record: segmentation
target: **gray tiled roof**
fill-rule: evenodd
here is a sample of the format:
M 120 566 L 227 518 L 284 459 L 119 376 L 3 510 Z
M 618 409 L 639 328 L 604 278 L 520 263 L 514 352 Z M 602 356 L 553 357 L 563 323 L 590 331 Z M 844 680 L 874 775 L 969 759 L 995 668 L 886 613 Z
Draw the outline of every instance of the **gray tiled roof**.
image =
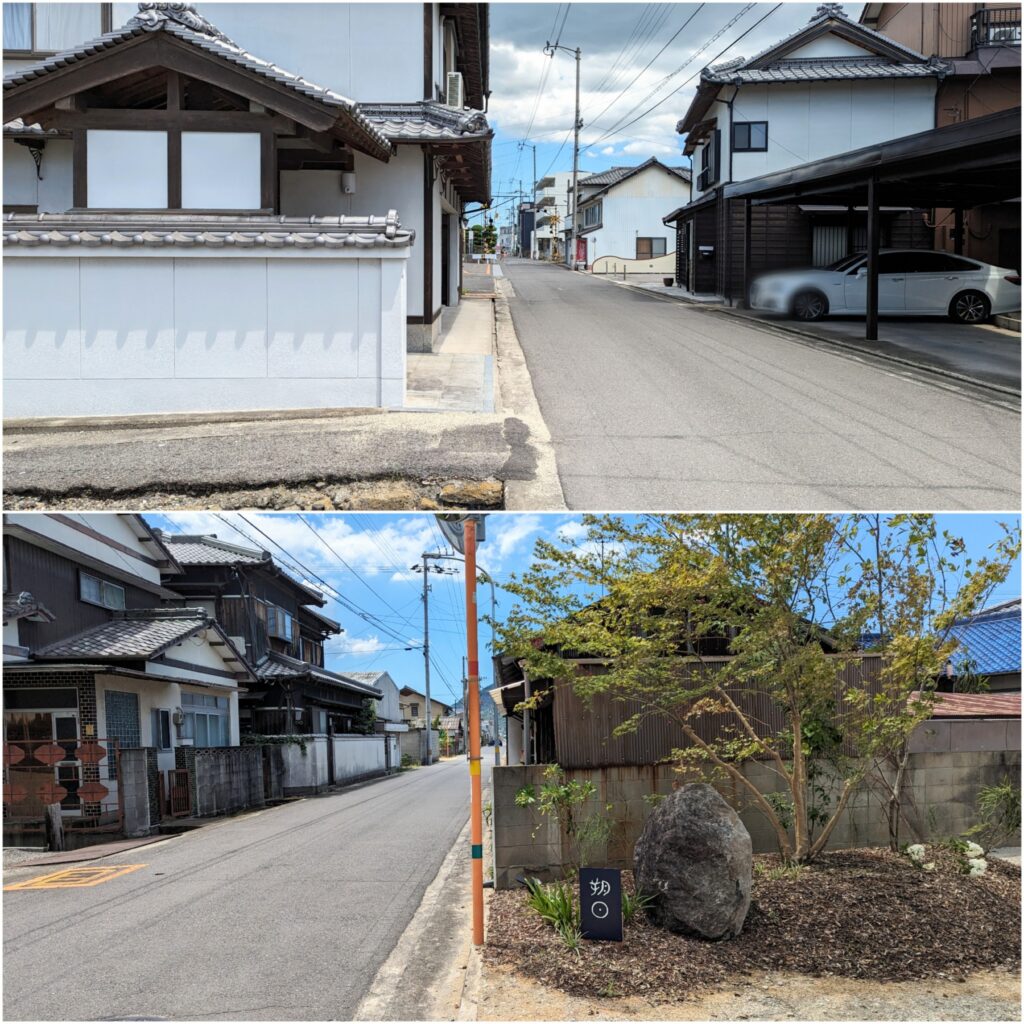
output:
M 25 591 L 16 594 L 3 594 L 3 622 L 15 621 L 27 617 L 36 616 L 47 621 L 54 621 L 55 617 L 52 612 L 29 592 Z
M 392 142 L 439 141 L 464 141 L 485 140 L 491 137 L 492 132 L 484 114 L 475 111 L 469 112 L 455 109 L 436 102 L 421 101 L 414 103 L 360 103 L 360 111 Z
M 350 675 L 340 675 L 277 652 L 270 652 L 267 656 L 256 668 L 256 674 L 261 680 L 272 681 L 279 679 L 296 679 L 308 676 L 318 681 L 338 686 L 371 697 L 379 699 L 383 696 L 382 692 L 371 684 L 355 679 Z
M 718 84 L 813 81 L 824 80 L 914 78 L 933 77 L 947 73 L 950 69 L 944 61 L 935 61 L 895 63 L 883 58 L 843 58 L 785 59 L 760 68 L 750 68 L 722 65 L 706 69 L 701 75 L 704 81 Z
M 105 623 L 73 636 L 48 645 L 34 652 L 33 656 L 40 660 L 79 658 L 127 659 L 151 659 L 169 647 L 212 625 L 212 621 L 203 609 L 147 609 L 125 612 Z
M 73 64 L 105 49 L 112 48 L 133 37 L 158 31 L 163 31 L 220 58 L 323 104 L 343 110 L 381 147 L 390 151 L 390 144 L 378 128 L 371 124 L 361 112 L 356 102 L 332 90 L 314 83 L 248 52 L 233 42 L 199 14 L 190 3 L 143 2 L 139 4 L 139 12 L 122 27 L 34 64 L 14 69 L 3 78 L 5 90 Z
M 38 123 L 26 125 L 22 118 L 16 118 L 4 124 L 3 129 L 4 135 L 20 137 L 31 136 L 49 137 L 71 134 L 60 129 L 45 129 Z
M 161 539 L 168 547 L 173 549 L 174 558 L 182 565 L 212 565 L 257 564 L 264 561 L 264 553 L 258 550 L 246 548 L 221 541 L 214 536 L 198 535 L 179 535 L 161 534 Z
M 611 186 L 643 168 L 657 163 L 665 170 L 685 181 L 690 181 L 690 168 L 674 167 L 663 164 L 655 158 L 651 158 L 642 164 L 630 166 L 617 166 L 605 171 L 586 176 L 580 179 L 580 185 L 593 186 Z
M 6 214 L 3 223 L 3 242 L 10 246 L 66 248 L 72 246 L 120 248 L 141 248 L 152 247 L 245 249 L 250 248 L 401 248 L 413 244 L 415 232 L 401 227 L 396 210 L 384 216 L 357 217 L 353 216 L 313 217 L 228 216 L 123 214 Z

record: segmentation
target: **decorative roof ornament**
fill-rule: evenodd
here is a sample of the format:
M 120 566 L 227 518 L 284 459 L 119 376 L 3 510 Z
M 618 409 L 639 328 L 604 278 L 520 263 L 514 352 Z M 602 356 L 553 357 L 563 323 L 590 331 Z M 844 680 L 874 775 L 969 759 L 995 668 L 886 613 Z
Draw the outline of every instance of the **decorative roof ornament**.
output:
M 841 4 L 835 3 L 825 3 L 818 6 L 811 22 L 826 18 L 839 18 L 848 20 Z
M 171 0 L 153 0 L 153 2 L 139 2 L 139 12 L 127 23 L 152 30 L 160 27 L 163 22 L 172 21 L 192 31 L 234 46 L 232 41 L 197 11 L 194 4 L 183 2 L 171 2 Z

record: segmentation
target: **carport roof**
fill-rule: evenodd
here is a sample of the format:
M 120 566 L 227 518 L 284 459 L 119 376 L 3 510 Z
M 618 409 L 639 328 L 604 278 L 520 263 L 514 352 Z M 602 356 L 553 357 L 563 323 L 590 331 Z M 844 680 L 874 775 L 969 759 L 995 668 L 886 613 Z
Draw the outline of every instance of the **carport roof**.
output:
M 817 202 L 844 205 L 863 205 L 867 178 L 874 176 L 878 184 L 880 204 L 922 208 L 945 207 L 968 209 L 988 203 L 1006 201 L 1021 196 L 1021 110 L 1019 106 L 1006 111 L 884 142 L 723 187 L 724 198 L 748 198 L 756 204 L 796 204 L 812 199 Z

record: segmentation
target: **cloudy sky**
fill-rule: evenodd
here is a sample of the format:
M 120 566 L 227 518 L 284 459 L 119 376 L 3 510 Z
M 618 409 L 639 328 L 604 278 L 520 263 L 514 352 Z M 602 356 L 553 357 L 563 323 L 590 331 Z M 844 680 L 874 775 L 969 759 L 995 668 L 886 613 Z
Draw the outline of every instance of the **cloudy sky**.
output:
M 224 541 L 268 549 L 278 562 L 328 595 L 325 613 L 341 623 L 346 632 L 328 643 L 326 666 L 336 671 L 387 670 L 398 684 L 423 689 L 422 577 L 408 568 L 420 562 L 423 551 L 448 551 L 432 514 L 335 513 L 331 514 L 175 513 L 163 515 L 147 514 L 146 520 L 170 533 L 213 533 Z M 498 514 L 487 516 L 487 541 L 480 546 L 479 562 L 497 581 L 497 617 L 500 622 L 512 605 L 500 588 L 512 572 L 520 573 L 529 565 L 536 540 L 542 537 L 555 542 L 583 544 L 587 541 L 578 516 L 566 514 Z M 452 704 L 461 696 L 462 660 L 466 649 L 463 576 L 431 576 L 430 620 L 432 695 Z M 999 535 L 996 517 L 980 515 L 941 515 L 939 525 L 964 538 L 972 557 L 979 558 Z M 1020 596 L 1020 566 L 992 599 L 994 603 Z M 484 625 L 479 632 L 481 673 L 490 677 L 490 629 Z M 490 588 L 481 585 L 477 598 L 482 614 L 490 611 Z M 439 563 L 461 570 L 461 562 Z
M 674 126 L 690 105 L 702 67 L 739 56 L 752 56 L 805 25 L 817 8 L 815 3 L 563 3 L 495 3 L 491 5 L 491 88 L 489 118 L 495 130 L 493 185 L 501 220 L 506 221 L 511 203 L 503 197 L 521 187 L 531 189 L 533 150 L 519 147 L 524 140 L 536 145 L 537 174 L 572 170 L 572 129 L 575 83 L 574 56 L 561 50 L 551 59 L 542 52 L 547 40 L 581 50 L 581 106 L 584 128 L 581 134 L 581 169 L 591 173 L 617 165 L 634 165 L 654 156 L 678 166 L 687 165 Z M 864 4 L 848 3 L 844 9 L 851 18 L 857 19 Z

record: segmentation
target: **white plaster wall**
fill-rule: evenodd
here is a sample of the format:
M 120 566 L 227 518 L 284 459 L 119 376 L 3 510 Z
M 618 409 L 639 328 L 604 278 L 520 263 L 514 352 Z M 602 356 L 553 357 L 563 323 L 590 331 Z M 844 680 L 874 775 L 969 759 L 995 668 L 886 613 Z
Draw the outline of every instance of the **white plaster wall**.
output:
M 768 151 L 733 153 L 732 181 L 741 181 L 878 143 L 928 130 L 934 127 L 935 79 L 926 79 L 799 83 L 741 86 L 732 107 L 734 121 L 768 121 Z M 719 183 L 728 182 L 730 137 L 728 105 L 716 101 L 706 116 L 716 116 L 721 134 L 721 169 Z M 701 168 L 701 152 L 707 143 L 693 154 L 694 199 L 701 195 L 695 186 Z
M 167 133 L 162 131 L 91 130 L 87 130 L 88 167 L 87 205 L 92 208 L 121 209 L 129 208 L 166 209 L 168 200 L 168 182 Z
M 217 250 L 198 250 L 186 257 L 166 257 L 157 250 L 67 252 L 61 256 L 9 255 L 4 260 L 4 391 L 7 416 L 85 415 L 360 406 L 400 407 L 404 401 L 407 250 L 354 250 L 283 250 L 270 257 L 256 251 L 250 256 L 223 257 Z
M 815 39 L 795 49 L 788 51 L 784 55 L 786 59 L 793 58 L 797 59 L 827 57 L 865 57 L 874 55 L 870 51 L 855 43 L 838 36 L 827 34 Z
M 51 138 L 46 140 L 41 165 L 42 179 L 37 178 L 35 164 L 27 148 L 9 140 L 3 140 L 3 200 L 6 205 L 36 205 L 39 213 L 63 213 L 73 206 L 73 180 L 72 145 L 69 140 Z
M 400 722 L 402 718 L 399 702 L 399 691 L 397 685 L 392 679 L 389 674 L 385 673 L 375 681 L 374 685 L 383 692 L 383 698 L 375 701 L 377 717 L 390 722 Z M 340 670 L 343 675 L 345 670 Z
M 180 705 L 180 689 L 177 684 L 101 675 L 96 675 L 97 730 L 100 738 L 108 738 L 105 716 L 105 692 L 109 690 L 134 693 L 138 695 L 141 747 L 151 747 L 155 745 L 152 726 L 152 710 L 159 709 L 173 710 Z M 171 732 L 172 750 L 158 752 L 157 759 L 159 770 L 164 771 L 175 768 L 174 746 L 178 746 L 177 733 L 172 723 Z M 101 773 L 101 781 L 107 786 L 106 772 L 104 763 Z
M 383 734 L 368 736 L 341 735 L 333 737 L 335 781 L 339 782 L 376 773 L 384 773 L 386 766 L 385 738 Z
M 217 132 L 181 132 L 182 162 L 182 208 L 190 209 L 258 210 L 261 206 L 261 141 L 259 133 Z
M 386 214 L 389 209 L 397 209 L 402 226 L 417 232 L 407 267 L 408 316 L 422 316 L 423 274 L 423 154 L 418 146 L 401 146 L 387 164 L 359 153 L 355 153 L 356 193 L 348 196 L 341 192 L 340 171 L 305 170 L 281 172 L 281 215 L 289 216 Z
M 118 579 L 130 574 L 150 585 L 160 585 L 160 570 L 149 562 L 153 557 L 152 550 L 145 547 L 138 539 L 137 529 L 125 515 L 96 512 L 74 513 L 73 520 L 78 524 L 140 554 L 144 558 L 135 558 L 123 551 L 115 549 L 63 522 L 50 513 L 31 514 L 13 512 L 5 514 L 6 524 L 16 525 L 77 551 L 88 558 L 109 566 L 116 571 Z
M 414 101 L 423 98 L 423 7 L 413 3 L 197 3 L 197 10 L 230 38 L 250 52 L 302 77 L 359 101 Z M 112 22 L 119 27 L 137 12 L 137 4 L 115 3 Z

